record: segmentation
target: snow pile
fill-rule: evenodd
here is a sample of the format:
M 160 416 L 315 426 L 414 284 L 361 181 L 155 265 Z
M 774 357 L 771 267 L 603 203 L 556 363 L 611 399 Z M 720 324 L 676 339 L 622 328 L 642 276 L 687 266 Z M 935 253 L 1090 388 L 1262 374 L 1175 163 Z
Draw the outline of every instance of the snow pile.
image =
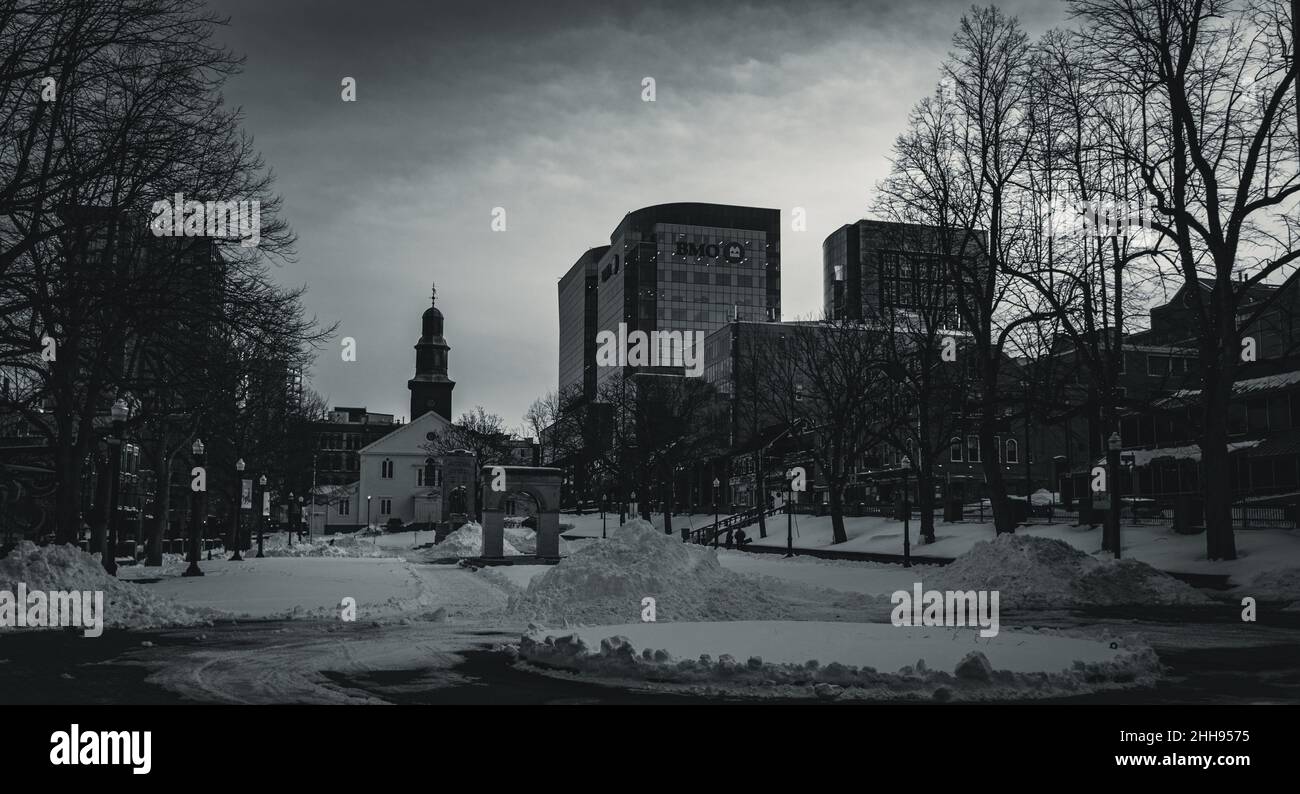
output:
M 536 554 L 536 534 L 534 530 L 521 526 L 516 527 L 506 526 L 504 530 L 505 542 L 517 549 L 519 553 L 529 555 Z M 560 536 L 559 541 L 559 556 L 566 556 L 570 554 L 571 550 L 569 542 Z
M 475 522 L 469 522 L 450 534 L 442 542 L 437 544 L 428 552 L 428 556 L 434 558 L 446 558 L 457 557 L 461 558 L 482 556 L 483 550 L 483 531 L 481 525 Z M 503 541 L 503 554 L 507 556 L 520 554 L 519 550 L 514 547 L 507 536 Z
M 295 538 L 290 545 L 286 533 L 277 533 L 263 536 L 263 557 L 386 557 L 394 555 L 377 545 L 373 537 L 360 537 L 356 534 L 337 534 L 329 536 L 314 536 L 309 540 L 299 540 Z M 256 535 L 254 536 L 249 550 L 243 553 L 244 558 L 255 557 L 257 553 Z
M 116 578 L 107 574 L 98 558 L 71 545 L 38 547 L 30 541 L 21 541 L 0 564 L 0 589 L 16 594 L 19 583 L 24 583 L 28 592 L 37 591 L 102 591 L 104 595 L 104 626 L 130 628 L 153 628 L 196 625 L 208 622 L 210 615 L 202 611 L 183 606 L 155 594 L 145 586 Z
M 943 590 L 998 590 L 1001 608 L 1024 609 L 1062 608 L 1130 604 L 1204 604 L 1210 600 L 1193 588 L 1137 560 L 1099 560 L 1060 540 L 1017 534 L 1003 534 L 991 542 L 981 541 L 925 583 L 928 587 Z
M 509 612 L 541 621 L 560 621 L 593 624 L 622 623 L 641 620 L 643 598 L 655 598 L 656 621 L 773 619 L 787 616 L 787 606 L 770 596 L 759 582 L 721 567 L 715 550 L 670 538 L 642 519 L 633 519 L 614 532 L 608 540 L 585 544 L 545 573 L 534 578 L 523 593 L 511 597 Z
M 1248 584 L 1237 588 L 1239 595 L 1252 597 L 1259 601 L 1285 601 L 1300 602 L 1300 568 L 1293 567 L 1261 571 L 1251 578 Z
M 974 640 L 953 642 L 947 633 L 920 633 L 895 639 L 892 626 L 877 624 L 815 624 L 805 627 L 799 622 L 785 622 L 795 632 L 776 650 L 777 660 L 743 652 L 679 656 L 654 644 L 655 635 L 670 635 L 680 628 L 711 636 L 724 635 L 732 625 L 751 638 L 764 633 L 764 622 L 731 624 L 655 624 L 597 627 L 559 633 L 533 627 L 505 651 L 541 668 L 651 683 L 654 688 L 714 696 L 722 694 L 831 700 L 988 701 L 1062 697 L 1090 692 L 1153 686 L 1164 672 L 1153 649 L 1137 637 L 1077 639 L 1051 629 L 1021 630 L 999 636 L 1000 644 Z M 862 633 L 856 656 L 880 656 L 883 664 L 862 665 L 800 657 L 800 634 L 819 643 L 831 628 Z M 900 646 L 916 651 L 915 662 L 898 665 Z M 640 643 L 614 631 L 643 635 Z M 927 663 L 926 649 L 939 658 L 938 663 Z M 659 638 L 674 645 L 671 635 Z M 989 655 L 1006 663 L 996 665 Z M 780 621 L 765 625 L 780 628 Z

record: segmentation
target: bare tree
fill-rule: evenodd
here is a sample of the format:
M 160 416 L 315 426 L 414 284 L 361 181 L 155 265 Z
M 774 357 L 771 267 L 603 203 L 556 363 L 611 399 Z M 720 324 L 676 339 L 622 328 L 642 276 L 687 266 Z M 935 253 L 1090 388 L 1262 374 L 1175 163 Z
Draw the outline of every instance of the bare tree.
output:
M 1296 260 L 1300 259 L 1300 222 L 1294 210 L 1300 187 L 1297 141 L 1288 123 L 1295 117 L 1297 70 L 1294 35 L 1289 42 L 1283 32 L 1294 29 L 1280 2 L 1233 2 L 1229 0 L 1076 0 L 1070 5 L 1083 24 L 1080 41 L 1095 52 L 1109 91 L 1140 109 L 1140 123 L 1135 133 L 1102 115 L 1118 145 L 1114 155 L 1139 174 L 1147 197 L 1157 210 L 1151 226 L 1167 237 L 1177 256 L 1171 271 L 1180 280 L 1195 315 L 1202 386 L 1200 393 L 1202 473 L 1206 495 L 1207 557 L 1234 560 L 1226 415 L 1247 331 L 1286 289 L 1281 289 L 1242 312 L 1253 287 L 1280 276 L 1287 288 L 1297 280 Z
M 905 411 L 894 382 L 886 373 L 885 334 L 878 328 L 849 319 L 827 319 L 822 321 L 783 325 L 776 338 L 756 339 L 750 357 L 763 385 L 763 411 L 809 442 L 814 459 L 828 489 L 834 544 L 848 541 L 844 520 L 844 492 L 855 462 L 866 452 L 886 440 Z

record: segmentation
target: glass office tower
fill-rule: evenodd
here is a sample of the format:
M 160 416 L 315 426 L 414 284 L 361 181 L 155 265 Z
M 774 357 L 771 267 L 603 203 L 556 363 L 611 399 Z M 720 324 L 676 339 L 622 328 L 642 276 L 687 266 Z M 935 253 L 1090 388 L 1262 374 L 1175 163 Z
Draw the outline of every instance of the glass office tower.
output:
M 776 209 L 693 203 L 677 203 L 648 207 L 627 214 L 611 235 L 611 244 L 596 264 L 596 321 L 591 337 L 605 329 L 617 334 L 620 322 L 630 331 L 665 331 L 709 334 L 734 318 L 761 321 L 780 318 L 780 212 Z M 624 367 L 597 367 L 595 388 Z M 682 368 L 658 367 L 655 372 L 680 373 Z M 561 361 L 572 354 L 561 340 Z M 572 300 L 568 309 L 562 305 L 561 312 L 575 312 Z

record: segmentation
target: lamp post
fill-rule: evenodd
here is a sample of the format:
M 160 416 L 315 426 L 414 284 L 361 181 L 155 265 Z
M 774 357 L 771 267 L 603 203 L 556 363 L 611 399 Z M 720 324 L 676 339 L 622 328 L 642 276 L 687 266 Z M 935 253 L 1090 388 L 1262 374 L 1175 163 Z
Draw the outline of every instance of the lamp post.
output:
M 204 491 L 192 491 L 192 511 L 189 566 L 182 575 L 188 577 L 204 575 L 199 566 L 199 562 L 201 554 L 201 539 L 204 520 L 205 505 L 201 496 L 206 493 L 206 482 L 204 482 Z M 196 438 L 191 448 L 195 466 L 201 468 L 204 464 L 205 459 L 203 442 Z
M 244 460 L 240 457 L 235 464 L 240 491 L 240 501 L 236 504 L 234 526 L 234 554 L 229 561 L 243 561 L 241 550 L 242 545 L 240 529 L 243 509 L 242 505 L 243 483 L 242 475 L 245 469 L 246 465 Z
M 713 492 L 713 501 L 715 509 L 715 523 L 713 527 L 713 547 L 718 549 L 719 525 L 719 508 L 718 491 L 720 484 L 720 480 L 716 477 L 712 480 Z
M 904 455 L 900 462 L 903 467 L 902 505 L 903 516 L 904 568 L 910 567 L 910 510 L 908 484 L 908 478 L 911 462 L 909 457 Z
M 790 469 L 786 471 L 787 489 L 786 509 L 787 515 L 787 551 L 786 558 L 790 558 L 794 557 L 793 548 L 793 494 L 794 470 Z
M 255 506 L 257 512 L 258 546 L 257 558 L 264 558 L 263 550 L 264 512 L 261 504 L 265 504 L 266 496 L 267 477 L 264 474 L 259 477 L 258 483 L 259 487 L 259 505 Z
M 115 576 L 117 568 L 116 559 L 116 550 L 118 539 L 121 464 L 124 424 L 129 415 L 129 407 L 124 399 L 118 398 L 111 407 L 112 433 L 108 440 L 110 471 L 110 490 L 108 524 L 108 536 L 102 556 L 102 564 L 108 574 Z
M 1121 558 L 1120 523 L 1119 482 L 1121 438 L 1118 432 L 1112 432 L 1108 439 L 1108 470 L 1107 491 L 1110 498 L 1108 507 L 1106 529 L 1107 541 L 1102 547 L 1107 547 L 1114 553 L 1116 560 Z
M 302 540 L 302 534 L 306 525 L 305 506 L 305 497 L 299 494 L 298 498 L 297 525 L 300 543 Z
M 368 531 L 370 527 L 372 497 L 373 495 L 367 495 L 366 499 L 367 503 L 367 511 L 366 530 Z
M 293 514 L 294 506 L 294 494 L 291 490 L 287 495 L 286 516 L 285 527 L 288 547 L 292 547 L 293 543 L 293 528 L 295 523 Z

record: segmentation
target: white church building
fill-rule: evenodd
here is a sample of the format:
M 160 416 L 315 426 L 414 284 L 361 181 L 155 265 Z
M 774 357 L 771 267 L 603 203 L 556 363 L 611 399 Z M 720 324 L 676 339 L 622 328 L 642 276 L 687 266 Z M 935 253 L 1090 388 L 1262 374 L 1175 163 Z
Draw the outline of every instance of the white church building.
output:
M 426 482 L 426 463 L 430 455 L 427 446 L 431 440 L 447 431 L 451 424 L 453 382 L 447 376 L 449 347 L 443 335 L 444 316 L 436 307 L 436 286 L 429 307 L 422 315 L 422 332 L 416 346 L 416 375 L 409 381 L 411 421 L 358 450 L 359 480 L 349 485 L 317 489 L 318 501 L 329 503 L 315 506 L 317 514 L 311 517 L 313 532 L 332 531 L 334 527 L 349 529 L 370 524 L 382 527 L 395 517 L 403 523 L 436 521 L 441 519 L 441 469 L 435 465 L 433 482 Z

